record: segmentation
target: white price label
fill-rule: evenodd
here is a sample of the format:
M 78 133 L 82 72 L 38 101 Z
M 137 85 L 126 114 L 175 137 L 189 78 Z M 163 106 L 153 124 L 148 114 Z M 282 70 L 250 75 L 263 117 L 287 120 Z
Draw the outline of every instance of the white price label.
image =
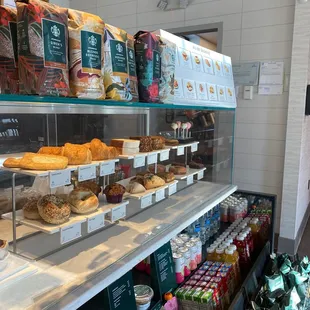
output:
M 145 166 L 145 156 L 136 156 L 134 159 L 134 165 L 133 163 L 134 168 L 138 168 L 144 166 Z
M 189 185 L 193 184 L 194 180 L 194 175 L 192 174 L 193 175 L 189 175 L 187 178 L 187 185 Z
M 168 194 L 169 196 L 175 194 L 177 191 L 177 183 L 173 183 L 175 184 L 170 185 L 168 190 Z
M 152 205 L 152 195 L 147 195 L 149 196 L 145 196 L 141 198 L 141 209 L 145 208 L 151 205 Z
M 81 223 L 77 223 L 63 228 L 61 228 L 60 235 L 60 240 L 61 244 L 64 244 L 74 240 L 80 237 L 81 237 Z
M 147 157 L 147 164 L 149 165 L 157 163 L 157 159 L 158 159 L 157 153 L 153 153 L 155 154 L 149 154 Z
M 177 156 L 184 155 L 185 151 L 185 147 L 183 146 L 178 146 L 177 151 Z
M 89 165 L 91 166 L 79 167 L 78 170 L 78 180 L 79 182 L 88 180 L 96 178 L 96 166 L 94 165 Z
M 169 159 L 170 150 L 165 150 L 164 152 L 163 150 L 160 154 L 160 161 L 165 161 Z
M 50 172 L 49 176 L 50 184 L 50 188 L 54 188 L 70 184 L 71 182 L 71 171 L 69 170 L 60 170 L 62 171 L 58 171 Z
M 165 189 L 161 189 L 161 190 L 156 191 L 155 197 L 155 201 L 158 202 L 164 199 L 165 199 Z
M 204 171 L 199 171 L 197 175 L 197 179 L 200 180 L 204 177 Z
M 104 176 L 113 174 L 115 171 L 115 162 L 102 162 L 104 163 L 100 163 L 100 176 Z
M 191 147 L 191 152 L 196 152 L 198 149 L 198 143 L 194 143 L 196 144 L 192 144 Z
M 105 223 L 105 216 L 104 214 L 100 214 L 93 217 L 89 218 L 88 217 L 87 226 L 88 233 L 90 233 L 103 227 L 104 227 Z
M 123 204 L 123 205 L 113 208 L 111 212 L 112 213 L 111 216 L 111 221 L 114 222 L 119 220 L 125 217 L 126 215 L 126 204 Z

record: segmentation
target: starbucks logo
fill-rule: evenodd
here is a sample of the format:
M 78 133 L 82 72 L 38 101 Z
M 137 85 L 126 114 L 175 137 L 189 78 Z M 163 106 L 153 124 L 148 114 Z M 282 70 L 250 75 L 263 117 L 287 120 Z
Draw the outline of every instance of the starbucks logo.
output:
M 121 44 L 118 43 L 116 46 L 116 50 L 120 53 L 124 52 L 123 51 L 123 48 Z
M 134 57 L 133 52 L 132 50 L 131 50 L 130 49 L 129 54 L 130 58 L 133 59 L 133 55 Z
M 89 44 L 93 46 L 96 46 L 97 42 L 97 40 L 93 35 L 89 37 L 88 40 Z
M 51 27 L 51 32 L 55 37 L 59 37 L 60 35 L 60 29 L 55 25 Z

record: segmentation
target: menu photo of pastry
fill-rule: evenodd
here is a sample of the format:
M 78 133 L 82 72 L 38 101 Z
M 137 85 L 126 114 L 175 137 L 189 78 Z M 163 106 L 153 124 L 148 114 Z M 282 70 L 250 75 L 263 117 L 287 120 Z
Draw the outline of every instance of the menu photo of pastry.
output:
M 196 84 L 196 89 L 198 100 L 208 100 L 207 87 L 205 83 L 203 82 L 198 82 L 194 83 Z
M 217 101 L 218 100 L 217 95 L 217 88 L 215 84 L 207 83 L 207 89 L 209 100 L 213 101 Z
M 213 60 L 209 58 L 204 57 L 203 62 L 204 71 L 209 74 L 215 75 L 214 74 L 214 67 Z
M 217 85 L 218 101 L 226 101 L 226 95 L 225 86 Z
M 226 87 L 226 95 L 227 101 L 231 102 L 235 102 L 235 96 L 234 87 Z
M 223 73 L 225 77 L 230 77 L 231 75 L 232 69 L 230 64 L 224 63 L 223 64 Z
M 185 79 L 184 78 L 183 83 L 185 98 L 190 99 L 195 99 L 197 98 L 196 94 L 195 83 L 193 80 L 189 80 Z
M 184 67 L 190 69 L 192 69 L 191 52 L 181 48 L 178 48 L 178 52 L 179 58 L 180 67 Z
M 215 62 L 215 75 L 219 76 L 223 76 L 223 73 L 222 62 L 221 62 L 217 60 Z
M 192 53 L 192 57 L 193 69 L 198 72 L 203 72 L 203 70 L 202 57 L 200 55 Z
M 182 79 L 175 77 L 174 82 L 174 94 L 175 98 L 184 98 L 184 94 L 183 89 Z

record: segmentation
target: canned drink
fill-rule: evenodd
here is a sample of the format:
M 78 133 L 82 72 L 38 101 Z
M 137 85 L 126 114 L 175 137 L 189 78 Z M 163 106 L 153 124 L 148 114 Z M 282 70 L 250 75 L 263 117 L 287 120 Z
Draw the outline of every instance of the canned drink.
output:
M 196 269 L 197 267 L 196 256 L 197 246 L 196 248 L 196 243 L 195 243 L 191 241 L 185 244 L 185 246 L 189 248 L 190 252 L 190 270 L 192 271 Z
M 180 234 L 178 237 L 184 242 L 188 242 L 190 239 L 189 235 L 187 234 Z
M 174 239 L 175 244 L 180 247 L 184 246 L 184 242 L 185 243 L 182 239 L 177 237 L 177 238 Z
M 184 276 L 189 276 L 191 272 L 190 266 L 191 258 L 191 254 L 190 249 L 189 249 L 186 247 L 182 247 L 178 249 L 178 253 L 182 254 L 184 261 Z
M 174 244 L 170 246 L 172 247 L 171 248 L 172 252 L 177 252 L 179 247 L 175 244 Z
M 197 264 L 200 264 L 202 261 L 202 243 L 199 237 L 194 237 L 196 238 L 191 238 L 191 241 L 195 243 L 196 247 L 196 260 Z
M 182 254 L 178 253 L 174 253 L 173 255 L 174 267 L 175 265 L 176 281 L 178 285 L 184 281 L 184 260 Z

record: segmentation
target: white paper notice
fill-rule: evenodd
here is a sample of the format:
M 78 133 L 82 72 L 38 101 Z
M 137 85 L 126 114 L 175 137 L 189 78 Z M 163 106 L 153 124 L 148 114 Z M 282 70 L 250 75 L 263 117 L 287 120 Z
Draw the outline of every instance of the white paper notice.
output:
M 100 176 L 103 176 L 113 174 L 115 171 L 115 162 L 103 162 L 101 163 L 100 164 Z
M 168 194 L 169 196 L 175 194 L 177 191 L 177 183 L 176 183 L 169 185 L 168 192 Z
M 214 64 L 212 59 L 208 58 L 204 58 L 203 61 L 204 70 L 206 73 L 214 75 Z
M 141 200 L 141 209 L 143 209 L 151 205 L 152 205 L 152 194 L 150 194 L 150 195 L 142 197 Z
M 157 163 L 158 155 L 157 153 L 151 153 L 153 154 L 149 154 L 147 157 L 147 164 L 149 165 Z
M 59 170 L 61 171 L 56 171 L 50 172 L 49 176 L 50 184 L 50 188 L 54 188 L 70 184 L 71 182 L 71 171 L 69 170 Z
M 155 201 L 158 202 L 164 199 L 165 199 L 165 189 L 161 189 L 157 191 L 156 190 L 155 197 Z
M 180 48 L 178 50 L 179 61 L 180 67 L 184 67 L 190 69 L 192 69 L 191 54 L 190 52 L 184 49 Z
M 160 156 L 160 161 L 165 161 L 169 159 L 170 151 L 171 150 L 163 150 L 165 151 L 161 151 Z
M 144 166 L 145 166 L 145 156 L 143 155 L 141 156 L 136 156 L 134 159 L 134 165 L 133 163 L 134 168 L 138 168 Z
M 104 227 L 105 222 L 104 221 L 105 215 L 103 214 L 99 214 L 93 217 L 89 218 L 88 219 L 87 223 L 87 227 L 88 233 L 90 233 L 99 229 L 103 227 Z
M 284 75 L 284 62 L 278 62 L 274 61 L 276 62 L 261 62 L 260 73 L 260 79 L 259 84 L 260 86 L 265 85 L 283 85 Z
M 209 100 L 216 101 L 218 100 L 217 95 L 217 89 L 215 84 L 207 83 L 207 87 Z
M 78 167 L 78 180 L 79 182 L 88 180 L 96 178 L 96 167 L 95 165 L 91 165 L 89 166 L 82 166 Z
M 77 223 L 63 228 L 61 228 L 60 235 L 60 240 L 61 244 L 64 244 L 69 242 L 80 237 L 81 237 L 81 223 Z
M 258 85 L 259 70 L 260 64 L 259 62 L 254 62 L 256 63 L 251 63 L 235 64 L 231 67 L 233 67 L 233 74 L 235 85 L 242 85 L 253 86 Z
M 111 216 L 111 221 L 114 222 L 119 220 L 125 217 L 126 215 L 126 208 L 127 204 L 124 204 L 117 207 L 113 208 L 112 207 Z
M 193 184 L 194 180 L 194 175 L 189 175 L 187 178 L 187 185 L 189 185 Z
M 197 151 L 198 149 L 198 143 L 195 143 L 191 145 L 191 151 L 192 153 Z
M 226 101 L 226 93 L 225 86 L 217 85 L 218 101 L 222 101 L 220 102 Z
M 174 83 L 174 94 L 175 98 L 184 98 L 183 85 L 182 79 L 175 78 Z
M 202 170 L 203 171 L 199 171 L 197 175 L 197 179 L 200 180 L 204 177 L 204 171 Z
M 196 98 L 195 82 L 192 80 L 190 80 L 184 79 L 183 82 L 183 86 L 185 97 L 185 98 L 190 99 L 196 99 Z
M 223 72 L 222 63 L 220 61 L 216 61 L 214 62 L 215 64 L 215 75 L 219 76 L 223 76 Z
M 196 83 L 196 88 L 197 96 L 199 100 L 206 100 L 208 99 L 207 90 L 206 84 L 202 82 L 196 82 L 195 85 Z
M 259 86 L 258 94 L 263 95 L 279 95 L 283 93 L 283 85 L 262 85 L 264 86 Z
M 183 146 L 178 146 L 177 151 L 177 156 L 179 156 L 184 155 L 185 151 L 185 147 Z
M 203 71 L 202 57 L 200 55 L 192 53 L 192 57 L 193 69 L 198 72 L 203 72 L 204 70 Z

